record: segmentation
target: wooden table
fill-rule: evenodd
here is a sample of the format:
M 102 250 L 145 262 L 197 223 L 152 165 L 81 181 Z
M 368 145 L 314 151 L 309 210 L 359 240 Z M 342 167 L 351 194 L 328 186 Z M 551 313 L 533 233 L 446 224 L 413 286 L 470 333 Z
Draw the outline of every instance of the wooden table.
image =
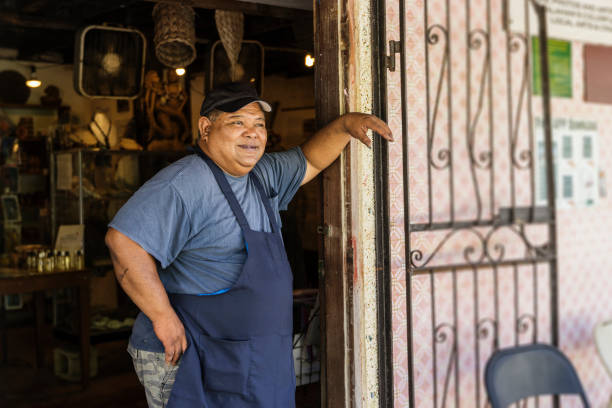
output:
M 42 334 L 44 322 L 44 291 L 47 290 L 74 287 L 78 288 L 79 298 L 79 309 L 78 326 L 80 330 L 81 383 L 85 388 L 89 383 L 90 343 L 90 329 L 89 270 L 80 270 L 45 272 L 40 273 L 35 270 L 3 267 L 0 271 L 0 295 L 14 294 L 30 292 L 34 293 L 36 321 L 36 357 L 37 367 L 41 367 L 43 362 L 43 347 Z M 5 333 L 6 327 L 0 327 L 4 339 L 6 339 Z

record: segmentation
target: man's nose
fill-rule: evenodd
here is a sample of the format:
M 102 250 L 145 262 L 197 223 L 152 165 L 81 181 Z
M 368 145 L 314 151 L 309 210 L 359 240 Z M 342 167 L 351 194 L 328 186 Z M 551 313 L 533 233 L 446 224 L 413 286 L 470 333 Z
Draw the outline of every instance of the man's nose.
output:
M 257 129 L 253 124 L 252 126 L 248 126 L 245 130 L 245 136 L 253 138 L 256 138 L 258 135 Z

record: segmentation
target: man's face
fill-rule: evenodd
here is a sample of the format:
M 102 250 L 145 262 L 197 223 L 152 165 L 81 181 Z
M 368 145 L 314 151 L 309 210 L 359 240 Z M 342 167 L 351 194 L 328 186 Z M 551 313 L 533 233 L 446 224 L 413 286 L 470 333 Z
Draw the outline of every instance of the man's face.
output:
M 251 170 L 263 155 L 267 138 L 267 133 L 265 125 L 265 117 L 258 102 L 253 102 L 235 112 L 227 113 L 221 113 L 213 123 L 206 117 L 200 117 L 199 126 L 201 136 L 199 144 L 203 151 L 218 165 L 226 172 L 234 176 L 243 176 Z

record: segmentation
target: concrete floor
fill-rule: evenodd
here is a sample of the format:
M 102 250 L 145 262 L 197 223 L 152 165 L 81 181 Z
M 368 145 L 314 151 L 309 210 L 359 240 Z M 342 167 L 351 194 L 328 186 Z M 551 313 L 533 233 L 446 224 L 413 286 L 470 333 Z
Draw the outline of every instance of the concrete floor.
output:
M 50 327 L 44 341 L 48 346 L 45 351 L 45 365 L 40 369 L 35 369 L 35 329 L 26 327 L 10 329 L 8 335 L 8 362 L 0 364 L 0 407 L 23 408 L 110 408 L 146 408 L 147 406 L 142 387 L 132 369 L 131 359 L 125 350 L 127 341 L 116 341 L 96 345 L 98 353 L 98 375 L 91 379 L 90 385 L 84 390 L 79 384 L 60 379 L 53 374 L 52 348 L 63 345 L 51 335 Z M 300 387 L 296 391 L 297 408 L 320 408 L 320 388 L 318 383 Z

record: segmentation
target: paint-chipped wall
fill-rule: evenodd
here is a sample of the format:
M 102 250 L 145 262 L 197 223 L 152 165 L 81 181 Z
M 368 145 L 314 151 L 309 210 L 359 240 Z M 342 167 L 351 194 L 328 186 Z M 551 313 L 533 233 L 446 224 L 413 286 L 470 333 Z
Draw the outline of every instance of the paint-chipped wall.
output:
M 377 330 L 375 226 L 374 209 L 373 161 L 372 150 L 357 140 L 351 140 L 349 161 L 351 209 L 350 213 L 353 253 L 353 284 L 352 289 L 353 311 L 354 376 L 355 380 L 354 401 L 356 407 L 379 407 Z M 348 61 L 346 61 L 347 75 L 345 81 L 345 93 L 349 111 L 364 112 L 372 112 L 372 91 L 373 87 L 372 68 L 372 43 L 371 22 L 373 17 L 370 2 L 349 0 L 346 4 L 348 20 Z

